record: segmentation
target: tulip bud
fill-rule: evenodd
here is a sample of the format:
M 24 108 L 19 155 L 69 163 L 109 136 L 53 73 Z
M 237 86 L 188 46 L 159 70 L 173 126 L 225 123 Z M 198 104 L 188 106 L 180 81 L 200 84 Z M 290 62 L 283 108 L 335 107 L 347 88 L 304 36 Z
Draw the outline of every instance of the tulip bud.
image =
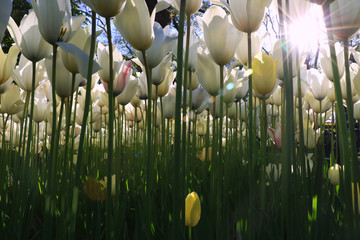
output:
M 188 194 L 185 200 L 185 225 L 189 227 L 195 227 L 198 223 L 200 219 L 201 213 L 201 205 L 199 197 L 197 193 L 195 192 L 191 192 L 193 193 Z
M 328 173 L 328 177 L 331 183 L 336 186 L 340 184 L 340 173 L 339 175 L 341 167 L 337 164 L 335 164 L 335 165 L 329 168 Z

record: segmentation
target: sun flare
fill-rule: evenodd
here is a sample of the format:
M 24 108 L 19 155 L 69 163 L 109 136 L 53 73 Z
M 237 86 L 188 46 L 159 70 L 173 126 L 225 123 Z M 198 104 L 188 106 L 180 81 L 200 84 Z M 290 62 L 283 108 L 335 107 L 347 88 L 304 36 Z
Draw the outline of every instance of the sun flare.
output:
M 323 23 L 322 18 L 322 13 L 318 8 L 312 7 L 307 15 L 300 19 L 294 20 L 290 27 L 290 39 L 293 44 L 298 47 L 302 51 L 308 51 L 315 52 L 319 45 L 325 44 L 326 34 L 326 29 Z

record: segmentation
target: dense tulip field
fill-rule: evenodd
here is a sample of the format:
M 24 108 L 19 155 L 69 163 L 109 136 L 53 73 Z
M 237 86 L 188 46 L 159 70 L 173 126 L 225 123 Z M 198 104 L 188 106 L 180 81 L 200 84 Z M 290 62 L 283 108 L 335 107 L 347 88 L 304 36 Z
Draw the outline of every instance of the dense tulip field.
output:
M 358 159 L 360 106 L 360 0 L 159 0 L 151 12 L 145 0 L 82 0 L 81 6 L 90 10 L 89 16 L 73 14 L 70 0 L 30 0 L 32 7 L 18 24 L 11 16 L 13 0 L 1 0 L 0 5 L 0 37 L 8 31 L 14 43 L 6 53 L 0 52 L 0 239 L 327 239 L 360 239 L 360 176 Z M 162 11 L 170 11 L 177 20 L 177 25 L 161 26 L 154 18 Z M 122 37 L 134 54 L 130 57 L 122 54 L 123 49 L 114 43 L 114 33 Z M 96 26 L 97 19 L 103 19 L 105 30 Z

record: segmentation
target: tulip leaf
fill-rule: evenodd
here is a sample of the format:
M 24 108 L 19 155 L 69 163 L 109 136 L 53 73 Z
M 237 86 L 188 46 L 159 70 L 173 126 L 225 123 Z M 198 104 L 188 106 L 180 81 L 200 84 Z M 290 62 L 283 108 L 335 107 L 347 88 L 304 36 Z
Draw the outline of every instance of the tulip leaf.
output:
M 4 0 L 3 2 L 2 0 L 0 11 L 0 34 L 2 40 L 4 33 L 7 26 L 12 9 L 12 0 Z
M 64 42 L 58 42 L 57 45 L 63 50 L 71 54 L 75 57 L 76 62 L 78 65 L 80 73 L 84 78 L 87 78 L 88 69 L 89 55 L 73 44 Z M 101 68 L 99 64 L 95 61 L 93 63 L 93 67 L 92 74 L 93 74 L 100 70 Z

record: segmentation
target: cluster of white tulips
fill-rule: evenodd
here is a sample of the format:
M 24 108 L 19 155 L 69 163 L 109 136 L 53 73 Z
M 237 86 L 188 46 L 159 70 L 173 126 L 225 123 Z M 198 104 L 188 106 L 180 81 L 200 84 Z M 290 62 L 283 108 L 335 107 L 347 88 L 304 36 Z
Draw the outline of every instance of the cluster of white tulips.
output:
M 3 0 L 0 4 L 0 37 L 7 29 L 15 43 L 6 54 L 0 48 L 0 223 L 0 235 L 8 239 L 36 238 L 49 239 L 103 238 L 110 239 L 186 239 L 185 226 L 189 227 L 188 239 L 291 239 L 295 236 L 302 239 L 357 239 L 360 235 L 360 200 L 357 126 L 360 120 L 360 62 L 359 41 L 355 39 L 360 28 L 360 0 L 210 0 L 210 6 L 201 14 L 202 0 L 159 0 L 151 13 L 145 0 L 81 0 L 92 11 L 91 26 L 85 26 L 86 16 L 73 16 L 70 0 L 31 0 L 32 9 L 24 16 L 19 25 L 10 17 L 12 0 Z M 326 44 L 319 44 L 316 54 L 296 45 L 289 34 L 293 22 L 306 16 L 312 8 L 321 8 L 327 36 Z M 166 8 L 179 15 L 179 25 L 177 31 L 169 25 L 164 28 L 155 21 L 155 16 Z M 137 55 L 129 60 L 112 41 L 113 25 Z M 96 28 L 96 16 L 106 19 L 107 44 L 96 40 L 103 33 Z M 263 27 L 274 14 L 272 30 Z

